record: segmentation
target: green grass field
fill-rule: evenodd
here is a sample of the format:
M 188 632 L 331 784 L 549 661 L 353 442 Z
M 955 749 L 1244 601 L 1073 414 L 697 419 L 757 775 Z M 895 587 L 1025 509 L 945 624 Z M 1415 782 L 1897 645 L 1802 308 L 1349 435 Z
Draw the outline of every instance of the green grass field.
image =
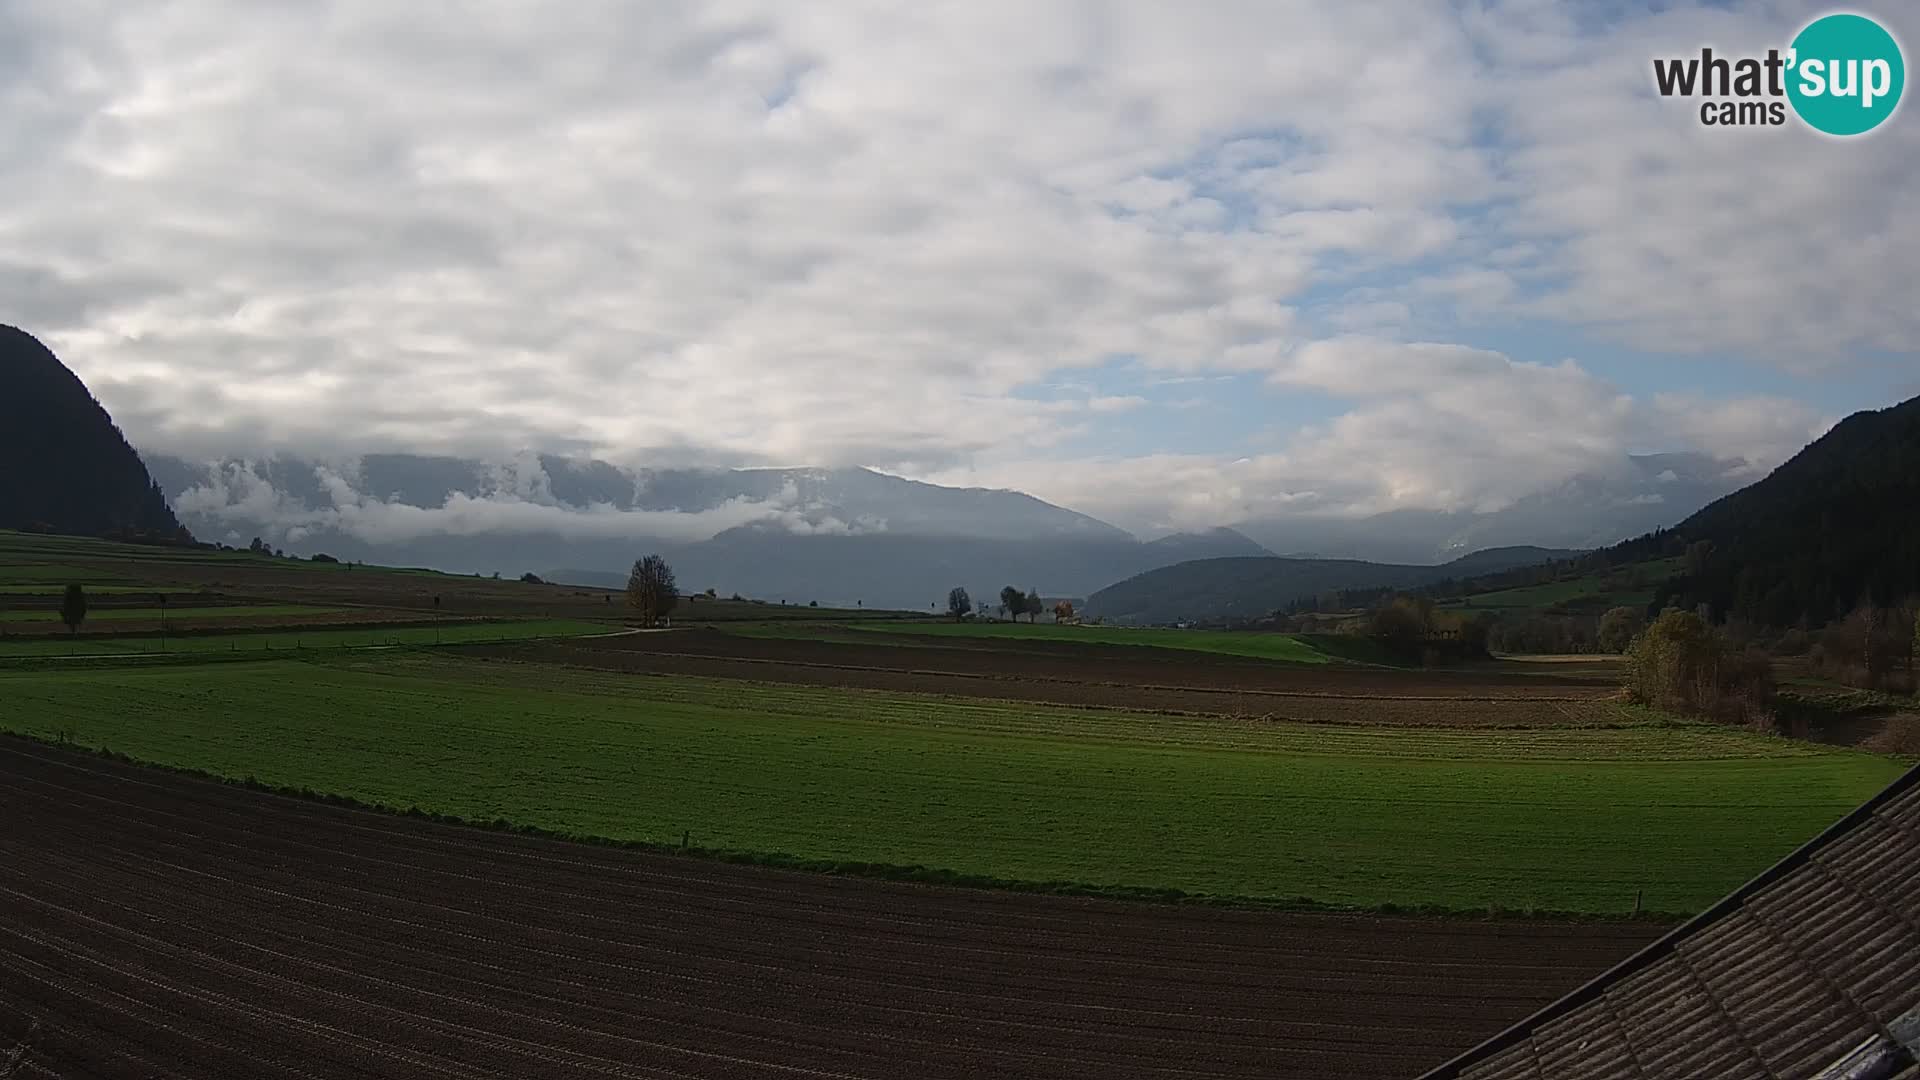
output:
M 697 845 L 802 858 L 918 865 L 1005 880 L 1184 890 L 1188 893 L 1359 906 L 1425 905 L 1625 912 L 1641 889 L 1651 911 L 1698 910 L 1844 813 L 1902 771 L 1894 760 L 1696 726 L 1512 732 L 1345 728 L 1130 714 L 883 693 L 600 674 L 419 652 L 309 654 L 301 658 L 137 668 L 0 672 L 1 724 L 18 732 L 113 749 L 138 759 L 486 821 L 499 819 L 582 835 Z
M 1684 559 L 1676 557 L 1649 561 L 1632 567 L 1560 581 L 1475 594 L 1469 598 L 1445 600 L 1440 606 L 1454 610 L 1473 610 L 1509 613 L 1543 611 L 1556 605 L 1578 606 L 1595 614 L 1611 606 L 1643 607 L 1652 603 L 1656 584 L 1680 572 Z
M 158 635 L 57 637 L 20 640 L 0 637 L 0 658 L 123 655 L 157 653 L 221 653 L 352 648 L 375 646 L 445 644 L 521 640 L 615 632 L 621 628 L 614 624 L 557 619 L 489 622 L 450 622 L 440 626 L 373 626 L 346 628 L 273 629 L 256 632 L 185 635 L 170 635 L 163 641 Z
M 919 635 L 1007 641 L 1038 640 L 1104 645 L 1121 645 L 1203 652 L 1309 664 L 1328 663 L 1333 657 L 1293 635 L 1242 631 L 1214 631 L 1011 623 L 962 623 L 929 621 L 863 625 L 847 628 L 863 635 Z M 794 636 L 806 636 L 803 628 L 794 630 Z M 778 635 L 778 628 L 761 632 Z

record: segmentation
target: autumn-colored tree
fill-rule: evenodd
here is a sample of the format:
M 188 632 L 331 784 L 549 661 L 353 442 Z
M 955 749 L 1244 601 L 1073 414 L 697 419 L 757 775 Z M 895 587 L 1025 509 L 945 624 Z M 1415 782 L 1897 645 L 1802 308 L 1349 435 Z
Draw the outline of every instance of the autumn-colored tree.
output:
M 1633 639 L 1641 630 L 1645 622 L 1640 609 L 1620 605 L 1608 610 L 1600 619 L 1597 634 L 1598 645 L 1604 650 L 1611 653 L 1624 653 Z
M 1070 601 L 1063 599 L 1056 602 L 1053 609 L 1053 613 L 1057 622 L 1071 622 L 1075 616 L 1075 609 Z

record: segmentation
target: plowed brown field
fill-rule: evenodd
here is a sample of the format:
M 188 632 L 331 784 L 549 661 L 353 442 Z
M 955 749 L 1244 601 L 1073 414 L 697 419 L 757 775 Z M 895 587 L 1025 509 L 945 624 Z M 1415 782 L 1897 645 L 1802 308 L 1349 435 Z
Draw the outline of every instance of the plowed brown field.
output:
M 1497 1030 L 1649 941 L 1658 927 L 1312 915 L 1119 903 L 813 876 L 475 830 L 279 797 L 7 739 L 0 749 L 0 1062 L 37 1020 L 19 1076 L 864 1078 L 1083 1077 L 1372 1077 L 1413 1075 Z
M 1248 716 L 1331 723 L 1507 728 L 1603 725 L 1633 722 L 1612 703 L 1617 683 L 1595 679 L 1486 670 L 1424 671 L 1289 664 L 1152 649 L 1071 645 L 1018 651 L 744 637 L 703 629 L 564 642 L 471 647 L 488 655 L 609 670 L 926 693 L 1028 702 Z

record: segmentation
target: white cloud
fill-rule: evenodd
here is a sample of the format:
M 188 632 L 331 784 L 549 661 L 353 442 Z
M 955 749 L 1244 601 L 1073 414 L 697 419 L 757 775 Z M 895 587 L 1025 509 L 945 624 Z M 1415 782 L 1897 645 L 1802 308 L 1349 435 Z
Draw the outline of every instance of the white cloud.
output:
M 1530 269 L 1555 281 L 1530 307 L 1536 314 L 1593 325 L 1632 345 L 1665 352 L 1736 350 L 1801 371 L 1832 367 L 1863 348 L 1912 352 L 1920 321 L 1905 284 L 1920 235 L 1920 221 L 1906 211 L 1920 196 L 1920 125 L 1897 121 L 1864 140 L 1832 141 L 1793 121 L 1783 128 L 1731 129 L 1702 126 L 1696 102 L 1660 98 L 1652 91 L 1651 58 L 1688 55 L 1709 44 L 1724 55 L 1765 54 L 1831 5 L 1805 0 L 1777 3 L 1734 6 L 1681 5 L 1657 16 L 1622 20 L 1598 32 L 1572 34 L 1564 17 L 1530 22 L 1491 16 L 1481 22 L 1477 39 L 1495 48 L 1537 53 L 1543 63 L 1491 71 L 1508 150 L 1503 169 L 1514 194 L 1511 206 L 1494 221 L 1499 233 L 1539 247 Z
M 374 544 L 391 544 L 438 536 L 547 535 L 576 539 L 626 539 L 642 537 L 668 541 L 702 541 L 724 530 L 750 524 L 771 526 L 800 535 L 886 532 L 887 521 L 866 515 L 849 522 L 802 498 L 791 481 L 768 498 L 730 497 L 702 510 L 627 510 L 602 501 L 580 506 L 563 503 L 552 494 L 550 477 L 533 457 L 489 464 L 476 491 L 450 490 L 439 505 L 418 505 L 389 493 L 369 489 L 356 461 L 310 463 L 312 487 L 320 497 L 304 497 L 278 488 L 259 464 L 241 459 L 215 463 L 206 478 L 173 498 L 175 509 L 190 520 L 259 532 L 294 543 L 320 533 L 336 533 Z
M 1652 56 L 1777 43 L 1813 9 L 1794 1 L 1732 11 L 1690 4 L 1659 14 L 1528 3 L 1086 5 L 681 3 L 473 4 L 457 20 L 430 6 L 351 0 L 295 5 L 14 0 L 0 14 L 0 315 L 45 335 L 144 447 L 220 455 L 283 448 L 340 456 L 381 449 L 507 453 L 530 447 L 637 462 L 868 464 L 926 474 L 1000 468 L 1078 506 L 1132 499 L 1183 522 L 1259 508 L 1494 504 L 1663 432 L 1682 443 L 1763 461 L 1809 425 L 1792 402 L 1629 398 L 1578 364 L 1521 364 L 1430 330 L 1505 320 L 1575 327 L 1657 353 L 1731 352 L 1811 370 L 1878 348 L 1911 358 L 1920 316 L 1904 290 L 1920 235 L 1914 123 L 1844 145 L 1789 131 L 1714 132 L 1648 90 Z M 1048 462 L 1163 393 L 1150 382 L 1234 372 L 1329 398 L 1328 419 L 1226 474 L 1209 455 L 1091 461 L 1078 471 Z M 1086 392 L 1075 422 L 1029 392 L 1119 362 L 1142 377 L 1143 394 Z
M 1377 338 L 1351 337 L 1313 343 L 1292 354 L 1270 377 L 1274 383 L 1358 399 L 1351 411 L 1283 437 L 1277 450 L 1255 455 L 1159 455 L 1136 458 L 1093 458 L 1037 463 L 1002 461 L 927 476 L 940 482 L 993 484 L 1018 487 L 1139 531 L 1185 528 L 1298 515 L 1350 517 L 1405 509 L 1493 512 L 1580 475 L 1618 475 L 1631 454 L 1653 446 L 1744 458 L 1749 477 L 1769 470 L 1830 427 L 1831 420 L 1791 400 L 1758 397 L 1716 402 L 1674 396 L 1632 397 L 1569 360 L 1554 364 L 1518 362 L 1500 353 L 1441 344 L 1401 344 Z

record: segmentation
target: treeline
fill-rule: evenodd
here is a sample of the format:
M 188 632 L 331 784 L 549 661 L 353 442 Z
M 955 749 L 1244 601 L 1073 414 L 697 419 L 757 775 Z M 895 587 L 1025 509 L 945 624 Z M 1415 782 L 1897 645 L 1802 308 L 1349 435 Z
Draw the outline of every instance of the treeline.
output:
M 1027 614 L 1030 623 L 1037 621 L 1037 615 L 1048 612 L 1049 606 L 1035 589 L 1023 592 L 1018 588 L 1010 585 L 1000 589 L 998 611 L 1001 617 L 1017 620 L 1020 615 Z M 956 587 L 949 591 L 947 607 L 948 615 L 958 621 L 974 617 L 974 605 L 965 587 Z M 1049 605 L 1056 623 L 1072 623 L 1078 621 L 1076 609 L 1070 600 L 1060 599 Z M 980 613 L 985 614 L 984 607 Z
M 1342 590 L 1343 602 L 1361 593 L 1378 594 L 1376 601 L 1362 610 L 1347 609 L 1335 614 L 1309 608 L 1294 612 L 1280 612 L 1257 618 L 1221 620 L 1207 625 L 1228 629 L 1275 631 L 1306 634 L 1322 634 L 1365 639 L 1388 658 L 1403 663 L 1437 666 L 1487 658 L 1494 645 L 1491 636 L 1499 624 L 1491 613 L 1441 609 L 1430 597 L 1387 590 Z

